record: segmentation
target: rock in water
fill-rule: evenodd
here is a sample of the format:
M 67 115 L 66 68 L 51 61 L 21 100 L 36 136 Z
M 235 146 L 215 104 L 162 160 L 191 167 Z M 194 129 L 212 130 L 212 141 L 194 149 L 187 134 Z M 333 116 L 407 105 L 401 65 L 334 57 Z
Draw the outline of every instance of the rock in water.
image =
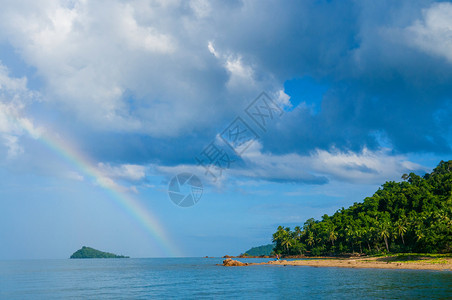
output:
M 247 266 L 248 264 L 249 263 L 245 263 L 235 260 L 233 260 L 229 258 L 223 261 L 223 263 L 224 266 Z

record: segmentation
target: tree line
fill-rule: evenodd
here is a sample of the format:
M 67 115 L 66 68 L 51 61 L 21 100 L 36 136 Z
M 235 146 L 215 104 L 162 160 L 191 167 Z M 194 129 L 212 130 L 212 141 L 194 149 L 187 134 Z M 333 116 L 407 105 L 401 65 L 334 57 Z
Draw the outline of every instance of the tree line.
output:
M 432 173 L 428 173 L 421 177 L 413 173 L 402 175 L 403 182 L 388 181 L 373 196 L 365 198 L 362 203 L 356 203 L 346 209 L 342 208 L 331 216 L 325 215 L 319 220 L 309 219 L 301 226 L 297 226 L 292 230 L 288 227 L 279 226 L 273 236 L 273 240 L 276 244 L 274 254 L 291 255 L 331 255 L 347 253 L 362 253 L 371 254 L 388 252 L 401 253 L 407 252 L 428 253 L 450 253 L 452 249 L 452 160 L 447 162 L 441 161 Z

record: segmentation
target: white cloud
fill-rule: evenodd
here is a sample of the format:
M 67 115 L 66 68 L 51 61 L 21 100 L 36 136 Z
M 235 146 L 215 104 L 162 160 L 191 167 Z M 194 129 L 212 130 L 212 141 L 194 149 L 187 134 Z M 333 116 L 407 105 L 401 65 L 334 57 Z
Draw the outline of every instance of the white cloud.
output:
M 241 56 L 230 55 L 225 62 L 225 67 L 231 75 L 227 84 L 230 89 L 234 89 L 241 88 L 245 87 L 246 88 L 254 87 L 255 83 L 254 82 L 254 71 L 251 66 L 245 64 Z
M 206 17 L 210 14 L 211 10 L 211 7 L 209 1 L 205 0 L 191 0 L 189 4 L 191 9 L 193 10 L 195 14 L 198 18 L 202 18 Z
M 139 193 L 137 186 L 143 188 L 155 188 L 155 186 L 148 183 L 147 174 L 150 173 L 152 166 L 146 165 L 125 164 L 113 165 L 109 163 L 105 163 L 99 162 L 96 167 L 97 173 L 95 184 L 107 188 L 111 188 L 119 191 L 125 193 L 131 192 L 137 194 Z
M 125 180 L 138 181 L 144 179 L 146 176 L 146 168 L 145 166 L 129 164 L 124 164 L 116 166 L 112 166 L 111 164 L 98 163 L 98 169 L 105 177 L 112 178 L 127 179 Z
M 7 153 L 7 157 L 10 159 L 14 158 L 20 154 L 24 153 L 23 147 L 21 147 L 18 143 L 18 137 L 16 136 L 6 134 L 2 134 L 2 137 L 4 141 L 4 145 L 8 148 Z
M 228 72 L 229 76 L 226 86 L 231 90 L 256 89 L 256 83 L 254 79 L 255 73 L 252 67 L 244 62 L 242 57 L 240 54 L 232 53 L 222 53 L 215 48 L 213 42 L 209 41 L 207 45 L 209 52 L 214 55 L 223 66 L 226 71 Z
M 73 111 L 83 120 L 95 123 L 101 127 L 109 125 L 114 129 L 138 129 L 141 123 L 132 119 L 122 111 L 123 107 L 121 100 L 122 93 L 126 87 L 121 84 L 121 69 L 130 56 L 126 52 L 138 48 L 151 51 L 161 52 L 169 51 L 171 47 L 169 40 L 164 34 L 160 34 L 150 27 L 139 26 L 133 17 L 133 10 L 128 6 L 117 3 L 100 8 L 83 1 L 77 1 L 73 7 L 67 7 L 53 3 L 42 3 L 41 7 L 31 10 L 23 9 L 22 5 L 4 10 L 2 16 L 4 33 L 14 46 L 21 52 L 28 63 L 36 67 L 39 75 L 43 76 L 47 84 L 47 96 L 54 101 L 63 103 L 67 108 Z M 100 10 L 104 15 L 92 15 Z
M 66 173 L 66 177 L 73 180 L 80 181 L 84 181 L 84 177 L 80 174 L 78 172 L 72 171 L 70 171 Z
M 290 108 L 293 106 L 291 102 L 290 101 L 290 96 L 285 93 L 284 90 L 280 89 L 282 90 L 277 91 L 276 96 L 275 98 L 278 105 L 279 106 L 283 108 Z
M 236 178 L 244 178 L 254 183 L 259 180 L 282 182 L 289 182 L 323 184 L 328 181 L 345 182 L 357 184 L 381 184 L 388 180 L 399 180 L 403 173 L 422 170 L 429 171 L 424 167 L 410 161 L 405 157 L 400 155 L 392 155 L 388 149 L 382 149 L 375 151 L 364 149 L 358 153 L 350 151 L 344 152 L 333 149 L 329 151 L 319 149 L 308 155 L 300 155 L 295 153 L 282 155 L 276 155 L 262 152 L 262 146 L 259 141 L 255 141 L 241 156 L 246 165 L 239 167 L 232 164 L 230 169 L 224 169 L 221 177 L 216 180 L 211 176 L 205 173 L 205 169 L 199 166 L 191 165 L 163 166 L 154 166 L 155 171 L 166 176 L 173 176 L 179 173 L 186 172 L 193 173 L 201 177 L 203 182 L 220 187 L 229 179 Z
M 215 49 L 212 41 L 209 41 L 208 44 L 208 48 L 209 52 L 213 54 L 216 58 L 220 58 L 220 55 L 219 54 Z
M 136 186 L 132 185 L 127 185 L 118 183 L 117 181 L 107 175 L 102 175 L 96 177 L 94 184 L 100 186 L 104 188 L 111 189 L 118 191 L 122 193 L 130 193 L 130 192 L 134 193 L 138 193 Z
M 45 84 L 42 89 L 49 104 L 97 130 L 112 131 L 128 131 L 144 133 L 154 136 L 174 136 L 201 128 L 223 115 L 225 106 L 241 108 L 236 103 L 243 100 L 243 90 L 249 93 L 250 100 L 263 90 L 274 89 L 265 75 L 261 81 L 256 81 L 255 74 L 261 72 L 253 68 L 248 60 L 235 51 L 226 48 L 221 55 L 208 41 L 214 41 L 224 16 L 208 2 L 202 0 L 185 3 L 178 1 L 137 1 L 126 3 L 119 1 L 73 1 L 71 5 L 52 1 L 19 3 L 11 2 L 3 6 L 0 12 L 0 39 L 9 42 L 25 62 L 35 68 Z M 200 19 L 209 18 L 209 26 Z M 209 48 L 218 57 L 213 60 Z M 215 13 L 216 17 L 208 17 Z
M 418 20 L 411 26 L 407 28 L 407 33 L 410 43 L 415 46 L 428 53 L 446 58 L 452 64 L 452 3 L 443 2 L 441 3 L 434 3 L 427 9 L 423 10 L 423 20 Z
M 123 11 L 119 19 L 120 23 L 118 26 L 122 38 L 127 41 L 130 47 L 137 49 L 143 49 L 147 51 L 159 53 L 171 53 L 175 51 L 175 47 L 174 43 L 169 35 L 157 32 L 158 30 L 150 26 L 140 26 L 134 17 L 134 8 L 130 5 L 126 5 L 120 9 Z
M 387 180 L 399 180 L 403 173 L 418 170 L 423 170 L 427 171 L 427 168 L 415 163 L 408 161 L 406 157 L 399 155 L 392 155 L 389 149 L 383 149 L 376 151 L 371 151 L 365 148 L 361 152 L 357 153 L 350 151 L 344 152 L 333 150 L 332 151 L 318 150 L 312 156 L 312 160 L 311 164 L 314 171 L 325 174 L 337 180 L 349 182 L 370 183 L 382 183 Z
M 26 78 L 14 78 L 10 77 L 7 68 L 0 63 L 0 137 L 3 141 L 3 145 L 7 148 L 7 159 L 13 159 L 26 151 L 20 144 L 20 137 L 27 134 L 36 139 L 40 136 L 42 130 L 36 127 L 30 119 L 24 116 L 23 111 L 27 104 L 34 100 L 35 94 L 27 89 L 27 82 Z
M 392 155 L 388 149 L 383 149 L 376 151 L 371 151 L 365 148 L 361 152 L 357 153 L 351 151 L 343 152 L 333 149 L 329 151 L 323 150 L 317 150 L 308 155 L 302 156 L 297 154 L 275 155 L 262 153 L 262 146 L 257 140 L 242 156 L 244 160 L 247 164 L 245 169 L 234 170 L 233 174 L 237 176 L 242 176 L 272 180 L 303 182 L 321 182 L 322 177 L 332 180 L 357 183 L 370 184 L 378 184 L 390 179 L 399 179 L 402 174 L 414 170 L 426 169 L 419 165 L 408 161 L 404 156 Z
M 25 77 L 21 78 L 11 78 L 7 69 L 4 65 L 0 63 L 0 91 L 3 98 L 6 93 L 11 92 L 18 93 L 18 92 L 23 94 L 27 92 L 27 88 L 26 87 L 27 83 L 27 79 Z M 13 97 L 12 99 L 9 99 L 9 101 L 17 100 L 18 99 Z
M 161 175 L 165 176 L 168 181 L 173 177 L 181 173 L 186 173 L 195 174 L 201 181 L 205 185 L 215 186 L 215 187 L 219 188 L 223 187 L 224 182 L 228 179 L 228 174 L 229 170 L 224 170 L 221 177 L 217 176 L 214 177 L 210 174 L 205 171 L 212 166 L 205 167 L 198 165 L 182 164 L 180 165 L 171 166 L 157 165 L 152 165 L 151 167 L 153 174 L 157 175 Z M 219 172 L 215 172 L 216 175 L 219 175 Z

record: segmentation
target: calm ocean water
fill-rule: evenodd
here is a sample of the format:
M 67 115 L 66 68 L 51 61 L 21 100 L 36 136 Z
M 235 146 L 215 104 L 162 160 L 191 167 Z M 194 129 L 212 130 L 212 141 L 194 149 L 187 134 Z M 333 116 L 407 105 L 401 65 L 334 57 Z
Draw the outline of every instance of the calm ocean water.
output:
M 452 276 L 451 272 L 363 269 L 321 268 L 298 266 L 278 266 L 224 267 L 215 265 L 223 261 L 219 258 L 155 258 L 151 259 L 117 259 L 0 261 L 0 299 L 142 299 L 162 297 L 171 298 L 275 298 L 369 299 L 444 299 L 452 297 Z M 246 261 L 263 261 L 258 259 Z

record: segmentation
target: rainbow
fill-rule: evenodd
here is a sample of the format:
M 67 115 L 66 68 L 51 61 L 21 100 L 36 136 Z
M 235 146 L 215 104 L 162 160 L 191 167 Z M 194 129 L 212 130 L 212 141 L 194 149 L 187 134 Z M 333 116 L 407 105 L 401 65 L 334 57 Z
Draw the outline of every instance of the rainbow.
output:
M 133 219 L 139 223 L 142 227 L 162 249 L 161 250 L 169 256 L 182 256 L 175 245 L 169 240 L 168 235 L 160 224 L 156 216 L 154 215 L 137 200 L 132 197 L 119 185 L 101 173 L 94 163 L 68 142 L 63 140 L 56 134 L 52 134 L 47 130 L 36 133 L 28 120 L 18 117 L 15 123 L 20 125 L 26 131 L 35 138 L 77 169 L 81 173 L 93 180 L 103 187 L 109 198 L 113 200 L 119 207 L 128 213 Z

